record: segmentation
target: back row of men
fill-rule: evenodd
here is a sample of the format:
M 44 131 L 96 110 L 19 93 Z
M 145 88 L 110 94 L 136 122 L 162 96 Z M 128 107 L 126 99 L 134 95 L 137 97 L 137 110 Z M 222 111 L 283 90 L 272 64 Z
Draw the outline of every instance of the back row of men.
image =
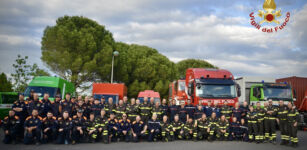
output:
M 104 98 L 100 99 L 85 97 L 85 101 L 79 96 L 77 100 L 69 94 L 65 94 L 65 99 L 62 100 L 58 95 L 52 103 L 49 99 L 49 94 L 44 94 L 43 100 L 39 100 L 38 95 L 35 94 L 27 100 L 24 100 L 24 96 L 20 95 L 19 100 L 14 103 L 8 117 L 4 119 L 3 126 L 5 134 L 4 143 L 16 143 L 20 137 L 25 144 L 54 142 L 59 144 L 63 144 L 85 142 L 95 142 L 102 141 L 106 143 L 123 140 L 136 142 L 145 138 L 149 141 L 170 141 L 178 139 L 195 140 L 238 140 L 261 143 L 262 142 L 271 142 L 276 144 L 276 121 L 281 131 L 281 145 L 287 145 L 290 141 L 293 146 L 297 146 L 298 140 L 297 135 L 297 130 L 298 112 L 290 102 L 286 107 L 281 100 L 278 107 L 272 105 L 271 99 L 262 109 L 259 102 L 254 110 L 254 106 L 248 106 L 246 102 L 240 107 L 237 102 L 234 108 L 228 106 L 227 100 L 220 108 L 215 102 L 212 107 L 210 100 L 207 106 L 198 105 L 195 107 L 188 99 L 187 104 L 183 103 L 178 107 L 173 100 L 169 106 L 164 98 L 161 103 L 155 102 L 153 98 L 149 100 L 145 97 L 143 103 L 132 98 L 129 104 L 126 96 L 117 105 L 113 103 L 113 99 L 110 97 L 106 103 Z

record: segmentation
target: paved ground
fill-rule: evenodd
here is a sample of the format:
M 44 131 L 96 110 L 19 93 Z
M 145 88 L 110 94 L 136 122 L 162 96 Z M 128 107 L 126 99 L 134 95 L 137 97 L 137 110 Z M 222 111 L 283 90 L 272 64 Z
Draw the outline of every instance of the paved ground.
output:
M 91 144 L 64 145 L 46 144 L 37 146 L 35 145 L 22 145 L 24 144 L 10 145 L 0 144 L 0 150 L 9 150 L 13 149 L 24 150 L 62 150 L 60 149 L 67 150 L 96 150 L 100 149 L 107 150 L 214 150 L 272 150 L 278 149 L 287 150 L 293 150 L 294 148 L 287 146 L 274 145 L 269 143 L 261 144 L 241 142 L 225 141 L 206 142 L 206 141 L 199 142 L 187 141 L 177 141 L 165 143 L 161 142 L 151 143 L 146 142 L 136 143 L 127 143 L 123 142 L 108 144 L 97 143 Z M 299 131 L 298 136 L 300 141 L 300 145 L 296 149 L 307 150 L 307 132 Z M 1 139 L 3 139 L 3 133 L 0 134 Z

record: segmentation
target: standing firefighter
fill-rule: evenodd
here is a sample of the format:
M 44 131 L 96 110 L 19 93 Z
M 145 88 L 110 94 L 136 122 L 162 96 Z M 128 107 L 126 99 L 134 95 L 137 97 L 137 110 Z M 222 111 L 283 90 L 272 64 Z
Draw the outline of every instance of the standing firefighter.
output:
M 136 100 L 135 99 L 131 99 L 131 104 L 127 106 L 126 110 L 128 115 L 128 119 L 132 122 L 134 122 L 136 118 L 136 115 L 137 117 L 139 111 L 139 107 L 136 103 Z
M 228 107 L 228 103 L 226 100 L 221 108 L 221 115 L 224 115 L 227 120 L 229 121 L 232 111 L 230 107 L 229 105 Z
M 288 133 L 287 122 L 287 116 L 288 110 L 287 106 L 285 106 L 283 101 L 279 101 L 279 107 L 277 111 L 277 121 L 279 125 L 279 128 L 281 132 L 281 140 L 282 140 L 280 144 L 283 145 L 287 144 L 289 139 Z
M 254 110 L 254 107 L 252 106 L 249 107 L 250 111 L 249 111 L 246 116 L 247 118 L 248 124 L 248 128 L 249 142 L 252 142 L 254 140 L 259 141 L 258 131 L 257 120 L 258 120 L 257 118 L 257 114 Z
M 275 123 L 276 119 L 275 115 L 276 116 L 277 109 L 273 104 L 272 100 L 269 100 L 269 104 L 265 109 L 265 121 L 264 119 L 265 127 L 265 137 L 266 141 L 270 140 L 269 141 L 274 143 L 275 145 L 276 143 L 276 125 Z
M 140 105 L 139 110 L 140 108 L 140 113 L 142 120 L 146 125 L 150 117 L 151 111 L 151 107 L 149 103 L 148 102 L 148 98 L 146 97 L 144 97 L 144 102 Z
M 292 145 L 293 147 L 297 147 L 298 145 L 297 129 L 297 125 L 299 117 L 299 113 L 298 112 L 292 104 L 292 103 L 289 102 L 288 104 L 288 108 L 289 110 L 287 116 L 287 121 L 288 121 L 287 123 L 289 135 L 291 139 Z
M 257 102 L 255 111 L 257 114 L 257 118 L 258 134 L 258 139 L 257 143 L 263 142 L 264 138 L 264 118 L 265 112 L 263 108 L 261 108 L 261 106 L 260 102 Z

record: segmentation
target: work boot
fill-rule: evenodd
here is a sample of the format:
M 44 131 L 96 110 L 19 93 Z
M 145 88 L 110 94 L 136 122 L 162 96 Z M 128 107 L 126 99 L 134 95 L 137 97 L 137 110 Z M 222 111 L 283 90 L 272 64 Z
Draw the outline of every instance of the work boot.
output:
M 273 139 L 272 142 L 275 146 L 277 144 L 276 139 Z
M 280 144 L 281 145 L 285 145 L 285 140 L 282 140 Z

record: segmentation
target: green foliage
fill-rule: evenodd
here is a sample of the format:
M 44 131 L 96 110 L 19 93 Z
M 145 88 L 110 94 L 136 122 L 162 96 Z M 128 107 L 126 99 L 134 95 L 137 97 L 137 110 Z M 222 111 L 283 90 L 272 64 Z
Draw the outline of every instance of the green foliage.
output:
M 119 82 L 123 82 L 127 85 L 128 89 L 128 96 L 132 97 L 136 97 L 139 91 L 148 90 L 153 89 L 160 92 L 161 96 L 166 97 L 168 92 L 168 85 L 169 81 L 176 79 L 175 64 L 166 57 L 161 54 L 156 50 L 152 48 L 145 46 L 138 45 L 134 44 L 130 45 L 124 43 L 118 42 L 115 47 L 116 50 L 119 51 L 119 56 L 115 57 L 114 74 L 114 80 Z M 165 85 L 167 88 L 166 90 Z
M 7 77 L 6 74 L 2 73 L 0 75 L 0 86 L 1 84 L 0 88 L 0 92 L 12 92 L 13 90 L 13 86 L 11 82 Z
M 180 77 L 185 77 L 186 70 L 189 68 L 218 68 L 208 62 L 204 60 L 198 59 L 186 59 L 181 61 L 176 64 L 178 71 L 179 78 Z
M 160 93 L 161 97 L 166 98 L 168 95 L 168 89 L 169 83 L 183 75 L 186 69 L 192 67 L 214 67 L 214 66 L 205 61 L 191 59 L 182 61 L 176 64 L 171 61 L 165 56 L 161 54 L 155 49 L 145 46 L 133 44 L 129 45 L 121 42 L 115 42 L 110 32 L 106 30 L 104 26 L 100 25 L 96 22 L 85 17 L 73 16 L 65 16 L 57 19 L 55 26 L 50 27 L 46 27 L 42 40 L 42 60 L 53 72 L 66 79 L 74 83 L 76 87 L 84 89 L 87 82 L 110 82 L 112 55 L 115 50 L 119 52 L 119 55 L 114 57 L 114 82 L 123 83 L 128 87 L 128 97 L 137 97 L 137 95 L 140 91 L 152 89 Z
M 83 83 L 94 80 L 98 77 L 102 77 L 101 79 L 105 81 L 110 78 L 111 64 L 111 56 L 112 56 L 114 40 L 111 33 L 105 29 L 105 27 L 92 20 L 84 17 L 74 16 L 73 17 L 65 16 L 57 19 L 55 26 L 50 27 L 46 27 L 42 40 L 42 61 L 55 73 L 65 79 L 74 83 L 76 87 L 81 87 Z
M 10 75 L 12 76 L 14 83 L 14 90 L 17 92 L 24 92 L 25 89 L 29 81 L 33 79 L 33 77 L 38 76 L 43 76 L 41 75 L 47 76 L 51 75 L 50 74 L 44 70 L 39 68 L 37 65 L 38 64 L 33 64 L 32 66 L 28 64 L 27 63 L 28 56 L 22 57 L 20 56 L 22 55 L 18 55 L 16 61 L 15 59 L 15 64 L 11 65 L 14 67 L 15 72 Z

